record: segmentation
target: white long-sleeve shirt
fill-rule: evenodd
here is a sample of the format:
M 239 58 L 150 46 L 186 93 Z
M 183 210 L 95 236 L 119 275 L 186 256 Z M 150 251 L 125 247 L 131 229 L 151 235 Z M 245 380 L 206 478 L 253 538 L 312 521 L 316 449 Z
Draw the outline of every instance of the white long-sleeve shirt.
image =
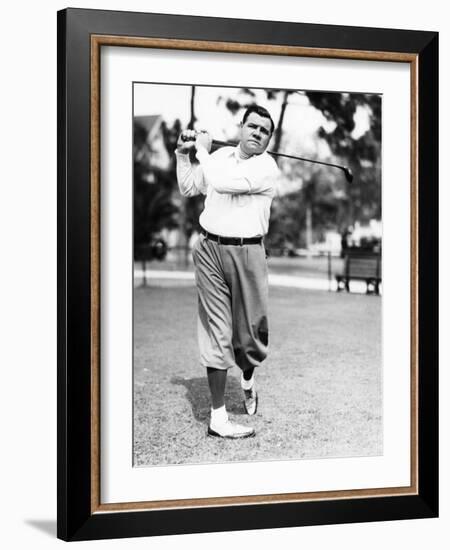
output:
M 180 192 L 185 196 L 206 195 L 205 206 L 199 220 L 202 227 L 207 231 L 221 236 L 238 237 L 250 237 L 266 235 L 268 228 L 271 202 L 275 194 L 279 171 L 274 159 L 266 153 L 253 156 L 246 160 L 240 159 L 237 147 L 224 147 L 211 154 L 200 146 L 196 154 L 200 164 L 194 168 L 187 154 L 176 153 L 177 161 L 177 176 Z

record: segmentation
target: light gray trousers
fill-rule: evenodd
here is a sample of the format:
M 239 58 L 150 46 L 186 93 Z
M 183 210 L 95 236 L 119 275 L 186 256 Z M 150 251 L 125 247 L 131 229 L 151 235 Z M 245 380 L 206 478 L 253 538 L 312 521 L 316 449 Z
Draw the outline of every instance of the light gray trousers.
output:
M 196 270 L 196 283 L 198 291 L 198 337 L 201 366 L 225 370 L 236 365 L 243 371 L 256 367 L 266 358 L 268 347 L 268 322 L 267 318 L 268 284 L 267 263 L 263 244 L 254 244 L 238 246 L 218 244 L 201 235 L 195 245 L 193 251 L 193 257 Z

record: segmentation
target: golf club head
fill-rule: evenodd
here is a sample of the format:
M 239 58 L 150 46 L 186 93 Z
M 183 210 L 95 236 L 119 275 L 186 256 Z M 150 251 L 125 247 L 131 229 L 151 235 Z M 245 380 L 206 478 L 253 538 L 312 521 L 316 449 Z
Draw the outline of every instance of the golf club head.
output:
M 343 167 L 342 169 L 345 175 L 347 182 L 350 183 L 353 181 L 353 175 L 351 171 L 348 167 Z

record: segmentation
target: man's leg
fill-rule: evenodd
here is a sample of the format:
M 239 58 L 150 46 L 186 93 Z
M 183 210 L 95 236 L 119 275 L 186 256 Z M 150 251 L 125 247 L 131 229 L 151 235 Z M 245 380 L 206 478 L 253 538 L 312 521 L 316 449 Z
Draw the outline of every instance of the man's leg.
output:
M 254 429 L 229 422 L 224 399 L 227 374 L 227 369 L 235 365 L 234 354 L 232 346 L 232 331 L 231 298 L 229 287 L 223 277 L 219 246 L 202 238 L 195 248 L 194 259 L 196 270 L 196 280 L 199 298 L 198 323 L 198 334 L 201 364 L 207 369 L 208 383 L 211 395 L 211 420 L 208 430 L 209 435 L 230 438 L 238 438 L 249 437 L 255 434 Z
M 258 395 L 256 390 L 256 386 L 253 374 L 254 374 L 254 368 L 250 368 L 242 372 L 241 381 L 241 385 L 244 395 L 244 409 L 248 415 L 252 415 L 256 414 L 258 406 Z
M 247 414 L 252 415 L 256 413 L 258 404 L 258 398 L 254 377 L 255 367 L 259 366 L 266 357 L 268 348 L 268 322 L 267 318 L 268 296 L 267 265 L 263 246 L 249 245 L 233 252 L 233 268 L 227 272 L 232 293 L 233 346 L 236 362 L 242 371 L 241 384 L 244 394 L 244 407 Z
M 207 375 L 209 387 L 211 395 L 211 403 L 213 409 L 219 409 L 225 405 L 224 397 L 226 382 L 227 375 L 227 371 L 208 367 L 207 370 Z
M 224 396 L 226 383 L 227 371 L 211 368 L 207 368 L 207 374 L 211 397 L 212 408 L 211 409 L 211 420 L 208 429 L 208 435 L 233 439 L 237 439 L 251 437 L 255 435 L 254 429 L 249 427 L 233 423 L 229 421 L 225 406 Z
M 252 379 L 254 371 L 254 368 L 250 368 L 243 372 L 243 376 L 244 380 L 248 381 Z
M 225 391 L 227 375 L 227 368 L 207 367 L 206 368 L 211 398 L 211 410 L 210 423 L 208 427 L 208 435 L 234 439 L 254 436 L 255 432 L 253 428 L 233 423 L 229 421 L 225 405 Z M 228 365 L 233 366 L 234 362 L 231 345 L 231 330 L 229 337 L 229 345 L 219 345 L 227 331 L 222 325 L 222 321 L 228 316 L 224 315 L 214 323 L 212 318 L 208 316 L 202 301 L 199 299 L 199 341 L 201 353 L 201 359 L 204 366 L 207 361 L 211 364 Z M 224 358 L 229 355 L 227 351 L 230 347 L 231 356 L 226 363 Z

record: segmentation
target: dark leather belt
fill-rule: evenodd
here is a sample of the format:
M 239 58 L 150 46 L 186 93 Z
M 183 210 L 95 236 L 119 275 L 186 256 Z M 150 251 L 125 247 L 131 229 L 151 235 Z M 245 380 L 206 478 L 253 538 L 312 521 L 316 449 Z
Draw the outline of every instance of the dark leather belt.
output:
M 228 237 L 221 236 L 211 233 L 207 231 L 202 228 L 201 233 L 208 239 L 216 242 L 223 245 L 231 245 L 238 246 L 254 244 L 261 244 L 263 239 L 261 236 L 257 237 L 248 238 Z

